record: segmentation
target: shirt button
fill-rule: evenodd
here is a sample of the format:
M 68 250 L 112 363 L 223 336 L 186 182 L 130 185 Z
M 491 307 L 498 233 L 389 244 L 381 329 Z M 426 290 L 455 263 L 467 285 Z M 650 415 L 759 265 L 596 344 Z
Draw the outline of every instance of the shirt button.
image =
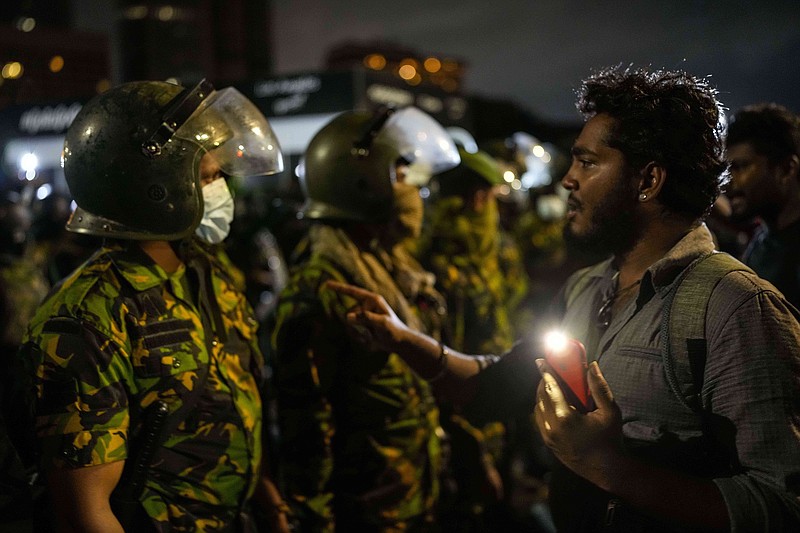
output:
M 178 368 L 181 366 L 181 360 L 177 359 L 175 359 L 172 364 L 172 367 L 177 369 Z

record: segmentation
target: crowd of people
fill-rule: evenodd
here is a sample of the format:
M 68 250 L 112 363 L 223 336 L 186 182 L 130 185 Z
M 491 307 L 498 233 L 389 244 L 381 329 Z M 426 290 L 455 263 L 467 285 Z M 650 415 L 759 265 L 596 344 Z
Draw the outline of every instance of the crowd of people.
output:
M 283 170 L 280 142 L 257 107 L 234 89 L 135 81 L 110 89 L 85 105 L 66 134 L 63 161 L 69 196 L 32 217 L 29 199 L 10 189 L 0 201 L 0 329 L 3 355 L 0 497 L 0 531 L 383 531 L 387 532 L 794 531 L 800 529 L 800 228 L 800 118 L 777 103 L 752 105 L 727 116 L 710 82 L 681 71 L 615 67 L 599 70 L 582 81 L 576 104 L 585 122 L 571 149 L 570 165 L 549 189 L 535 191 L 525 214 L 499 195 L 510 160 L 454 136 L 416 107 L 344 111 L 313 136 L 298 167 L 300 202 L 279 204 L 239 189 L 240 183 Z M 585 351 L 589 403 L 578 405 L 542 338 L 555 327 Z M 262 221 L 279 206 L 290 216 L 289 236 Z

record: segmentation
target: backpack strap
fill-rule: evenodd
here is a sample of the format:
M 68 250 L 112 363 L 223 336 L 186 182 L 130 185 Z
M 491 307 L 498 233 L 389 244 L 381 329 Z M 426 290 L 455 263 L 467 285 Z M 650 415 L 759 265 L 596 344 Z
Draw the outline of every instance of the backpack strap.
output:
M 674 395 L 687 407 L 696 413 L 702 410 L 701 394 L 707 353 L 706 322 L 708 303 L 715 288 L 724 277 L 733 272 L 741 271 L 753 273 L 751 269 L 728 254 L 720 252 L 712 252 L 695 260 L 677 277 L 673 287 L 665 297 L 661 325 L 662 356 L 666 378 Z M 679 335 L 672 335 L 671 331 L 679 332 Z

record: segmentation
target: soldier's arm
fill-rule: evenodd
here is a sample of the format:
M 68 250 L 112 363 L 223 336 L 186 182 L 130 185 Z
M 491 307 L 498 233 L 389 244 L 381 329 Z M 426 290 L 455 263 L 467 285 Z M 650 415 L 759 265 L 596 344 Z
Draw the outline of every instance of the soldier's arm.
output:
M 48 475 L 48 485 L 56 515 L 55 521 L 63 532 L 110 533 L 123 533 L 123 529 L 110 508 L 110 496 L 120 479 L 125 461 L 117 461 L 100 465 L 77 468 L 53 468 Z

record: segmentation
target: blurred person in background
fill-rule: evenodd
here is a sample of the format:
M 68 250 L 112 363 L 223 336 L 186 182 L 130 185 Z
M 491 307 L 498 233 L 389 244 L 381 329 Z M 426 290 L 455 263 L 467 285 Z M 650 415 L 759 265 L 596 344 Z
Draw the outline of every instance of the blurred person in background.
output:
M 763 278 L 773 283 L 795 307 L 800 308 L 800 117 L 784 107 L 771 102 L 746 107 L 736 112 L 731 119 L 726 136 L 727 154 L 730 165 L 731 182 L 726 194 L 730 202 L 732 220 L 745 223 L 757 217 L 761 223 L 748 244 L 742 256 L 743 262 L 752 268 Z
M 433 174 L 459 164 L 458 152 L 446 132 L 433 118 L 413 107 L 374 112 L 354 111 L 338 115 L 313 137 L 301 162 L 301 183 L 307 200 L 301 214 L 313 222 L 307 239 L 301 246 L 287 286 L 280 296 L 273 335 L 280 430 L 280 475 L 290 505 L 302 531 L 419 531 L 433 527 L 438 496 L 441 457 L 438 409 L 428 383 L 409 368 L 398 354 L 388 351 L 370 352 L 344 334 L 345 316 L 352 302 L 322 288 L 327 280 L 345 281 L 383 294 L 410 324 L 438 338 L 445 313 L 444 298 L 434 289 L 434 278 L 409 254 L 407 240 L 420 237 L 424 205 L 418 187 Z
M 16 191 L 4 191 L 0 197 L 0 398 L 5 398 L 18 378 L 12 372 L 12 361 L 20 346 L 29 321 L 49 289 L 49 283 L 31 257 L 29 235 L 32 219 L 31 211 Z M 0 412 L 0 501 L 0 530 L 7 528 L 31 529 L 32 525 L 32 488 L 27 484 L 28 473 L 12 443 L 5 424 L 4 413 Z
M 18 359 L 18 449 L 39 465 L 52 505 L 52 515 L 40 509 L 41 517 L 69 531 L 255 531 L 254 512 L 260 509 L 272 530 L 289 531 L 281 498 L 263 468 L 260 384 L 263 360 L 256 342 L 256 320 L 241 291 L 241 278 L 219 245 L 228 233 L 234 206 L 225 177 L 271 174 L 281 169 L 282 155 L 268 122 L 252 103 L 232 88 L 217 91 L 204 80 L 191 89 L 163 82 L 132 82 L 113 88 L 84 105 L 67 132 L 63 155 L 66 180 L 77 207 L 66 226 L 69 231 L 101 237 L 104 243 L 84 264 L 57 285 L 32 319 Z

